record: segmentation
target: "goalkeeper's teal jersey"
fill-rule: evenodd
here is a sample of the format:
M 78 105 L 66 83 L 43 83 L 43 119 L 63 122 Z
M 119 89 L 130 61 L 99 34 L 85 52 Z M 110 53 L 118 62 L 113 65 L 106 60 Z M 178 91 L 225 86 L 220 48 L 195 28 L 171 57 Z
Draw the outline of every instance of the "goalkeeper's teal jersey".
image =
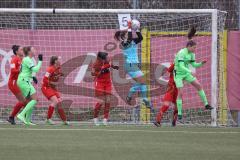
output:
M 34 63 L 32 59 L 28 56 L 24 58 L 23 59 L 22 61 L 20 73 L 18 78 L 20 78 L 26 80 L 31 80 L 32 78 L 32 76 L 33 70 L 32 70 L 34 66 Z M 38 65 L 41 66 L 42 62 L 40 61 L 39 60 Z
M 129 47 L 123 49 L 124 59 L 125 59 L 125 63 L 129 64 L 130 63 L 139 63 L 139 60 L 137 50 L 137 45 L 136 43 L 132 41 Z
M 182 49 L 176 54 L 174 62 L 175 66 L 174 68 L 177 74 L 183 74 L 183 75 L 188 73 L 179 66 L 179 62 L 184 62 L 184 66 L 188 69 L 189 69 L 189 64 L 192 64 L 190 63 L 195 62 L 195 54 L 193 52 L 189 52 L 187 48 L 184 48 Z

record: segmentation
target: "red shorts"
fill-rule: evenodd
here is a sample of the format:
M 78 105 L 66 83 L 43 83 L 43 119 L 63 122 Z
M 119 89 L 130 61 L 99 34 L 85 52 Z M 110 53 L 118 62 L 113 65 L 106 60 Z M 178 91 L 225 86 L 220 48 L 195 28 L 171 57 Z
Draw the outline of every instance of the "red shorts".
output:
M 41 89 L 44 96 L 45 96 L 49 101 L 52 96 L 57 96 L 55 97 L 60 98 L 60 94 L 57 90 L 50 87 L 42 87 Z
M 112 88 L 112 83 L 110 82 L 106 82 L 108 83 L 104 82 L 95 82 L 95 96 L 102 96 L 111 94 Z
M 178 92 L 177 88 L 175 88 L 171 90 L 168 90 L 163 99 L 163 101 L 168 101 L 173 103 L 176 104 L 177 96 L 178 96 Z
M 17 80 L 11 80 L 8 82 L 8 86 L 11 92 L 16 96 L 16 95 L 21 93 L 21 92 L 17 84 Z

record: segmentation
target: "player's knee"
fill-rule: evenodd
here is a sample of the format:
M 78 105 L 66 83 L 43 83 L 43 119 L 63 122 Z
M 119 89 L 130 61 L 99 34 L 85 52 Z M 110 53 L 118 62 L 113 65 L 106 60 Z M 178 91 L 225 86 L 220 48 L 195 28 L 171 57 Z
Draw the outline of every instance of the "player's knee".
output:
M 60 101 L 56 100 L 53 102 L 55 107 L 56 106 L 60 103 L 58 102 Z
M 164 101 L 163 104 L 165 106 L 169 106 L 170 104 L 170 102 L 168 101 Z
M 161 109 L 161 112 L 164 113 L 168 110 L 169 107 L 164 105 Z
M 174 114 L 177 114 L 178 112 L 178 110 L 176 109 L 174 109 Z
M 195 87 L 198 91 L 202 90 L 202 86 L 200 84 L 196 84 Z
M 32 98 L 32 100 L 35 100 L 38 104 L 39 100 L 37 97 L 36 97 Z
M 105 100 L 101 98 L 98 100 L 98 102 L 101 106 L 102 105 L 105 103 Z
M 105 100 L 106 103 L 110 103 L 110 96 L 107 96 Z
M 58 98 L 57 101 L 58 104 L 62 103 L 62 99 Z
M 56 107 L 58 105 L 58 101 L 56 100 L 52 100 L 50 105 L 54 107 Z
M 202 90 L 202 87 L 200 83 L 196 80 L 193 82 L 193 86 L 199 91 Z
M 202 90 L 203 89 L 200 83 L 198 86 L 198 91 Z
M 182 93 L 180 92 L 179 91 L 177 99 L 182 99 Z

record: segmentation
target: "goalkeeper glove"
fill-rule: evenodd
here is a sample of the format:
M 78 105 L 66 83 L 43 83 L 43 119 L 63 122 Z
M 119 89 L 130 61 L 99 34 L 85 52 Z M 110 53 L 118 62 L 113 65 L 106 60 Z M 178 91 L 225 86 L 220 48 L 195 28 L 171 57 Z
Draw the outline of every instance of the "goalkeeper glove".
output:
M 118 70 L 119 68 L 119 66 L 112 66 L 112 68 Z
M 41 61 L 43 60 L 43 55 L 41 54 L 38 55 L 38 60 Z
M 38 82 L 37 78 L 36 77 L 32 77 L 34 83 L 37 84 Z

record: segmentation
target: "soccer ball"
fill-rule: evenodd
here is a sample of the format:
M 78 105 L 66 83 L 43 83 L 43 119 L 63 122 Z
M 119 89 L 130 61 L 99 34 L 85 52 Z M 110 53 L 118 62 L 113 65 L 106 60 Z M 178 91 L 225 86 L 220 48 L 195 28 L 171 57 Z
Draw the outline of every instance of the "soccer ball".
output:
M 138 20 L 134 19 L 130 22 L 132 22 L 132 29 L 135 31 L 139 29 L 140 29 L 140 22 Z

